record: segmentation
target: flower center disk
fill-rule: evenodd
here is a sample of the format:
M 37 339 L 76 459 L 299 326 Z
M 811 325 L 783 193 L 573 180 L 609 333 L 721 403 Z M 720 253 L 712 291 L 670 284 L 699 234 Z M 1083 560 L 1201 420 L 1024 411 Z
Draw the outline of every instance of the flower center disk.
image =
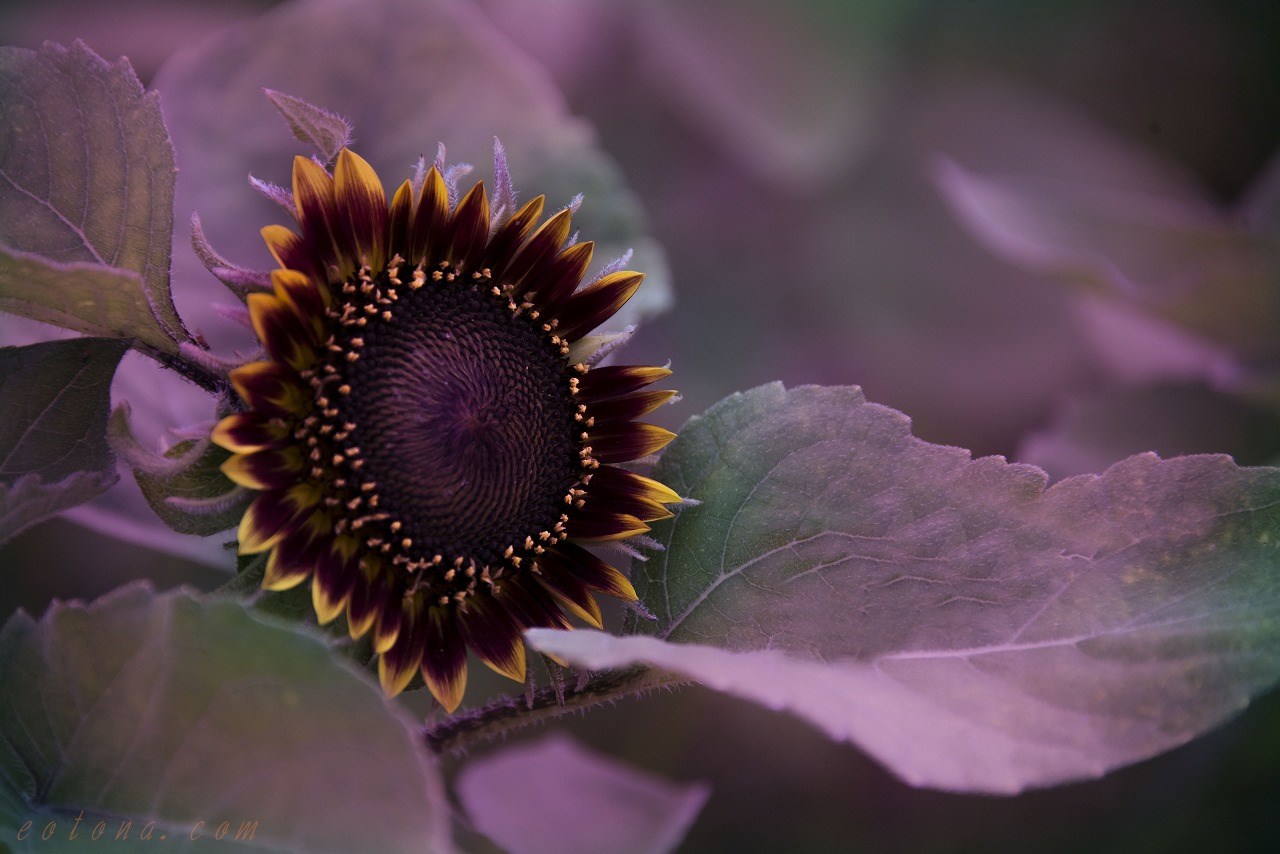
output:
M 386 524 L 396 521 L 395 541 L 411 540 L 407 551 L 426 560 L 438 554 L 450 562 L 460 557 L 479 566 L 501 563 L 506 549 L 555 526 L 564 508 L 564 497 L 581 475 L 579 434 L 574 430 L 575 405 L 563 356 L 537 321 L 511 308 L 507 297 L 493 294 L 488 278 L 476 282 L 427 280 L 420 288 L 390 288 L 386 273 L 374 282 L 378 293 L 396 292 L 395 301 L 349 301 L 368 320 L 364 325 L 344 324 L 335 336 L 334 363 L 348 392 L 338 402 L 341 422 L 355 425 L 347 444 L 356 446 L 361 464 L 357 479 L 366 504 L 375 496 L 376 515 Z

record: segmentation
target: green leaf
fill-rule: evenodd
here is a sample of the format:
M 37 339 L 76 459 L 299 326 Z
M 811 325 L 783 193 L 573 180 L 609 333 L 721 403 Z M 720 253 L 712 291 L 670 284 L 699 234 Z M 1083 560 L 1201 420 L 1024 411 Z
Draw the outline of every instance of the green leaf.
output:
M 37 474 L 26 475 L 9 484 L 0 484 L 0 545 L 23 531 L 64 511 L 89 501 L 106 491 L 119 479 L 114 471 L 100 472 L 76 472 L 54 482 L 45 482 Z
M 220 466 L 230 454 L 224 450 L 210 444 L 188 467 L 176 472 L 154 475 L 140 469 L 134 469 L 136 481 L 147 502 L 165 524 L 179 533 L 201 536 L 211 536 L 236 527 L 252 500 L 252 494 L 230 482 L 220 470 Z M 193 443 L 184 440 L 173 447 L 168 453 L 179 458 L 193 450 Z
M 654 476 L 699 502 L 653 531 L 666 550 L 640 565 L 635 586 L 658 620 L 646 629 L 673 643 L 706 645 L 752 654 L 746 663 L 689 650 L 687 661 L 646 648 L 631 656 L 810 718 L 835 737 L 854 741 L 911 783 L 956 790 L 1004 792 L 1095 776 L 1177 746 L 1232 716 L 1280 676 L 1280 469 L 1240 469 L 1227 456 L 1131 457 L 1100 476 L 1073 477 L 1047 489 L 1042 470 L 918 441 L 901 413 L 866 402 L 858 389 L 768 386 L 729 398 L 689 424 L 664 454 Z
M 173 152 L 155 92 L 146 93 L 126 59 L 110 65 L 79 41 L 69 48 L 47 42 L 41 49 L 0 48 L 0 241 L 0 310 L 91 334 L 134 338 L 138 344 L 172 356 L 188 336 L 174 308 L 169 288 L 174 176 Z
M 122 341 L 99 339 L 75 339 L 26 346 L 0 348 L 0 473 L 0 544 L 28 527 L 98 495 L 117 480 L 114 459 L 105 437 L 112 377 L 128 345 Z
M 165 352 L 175 349 L 172 340 L 154 323 L 147 297 L 136 272 L 83 262 L 60 263 L 37 255 L 12 251 L 0 246 L 0 310 L 90 335 L 117 338 L 129 338 Z
M 316 624 L 315 608 L 312 602 L 311 583 L 304 583 L 283 591 L 264 591 L 261 586 L 267 559 L 265 554 L 238 557 L 237 575 L 218 588 L 217 592 L 241 599 L 258 611 L 289 621 Z M 340 627 L 345 634 L 346 621 L 344 615 L 323 630 L 336 633 Z
M 325 163 L 333 162 L 342 148 L 350 144 L 353 130 L 349 121 L 337 114 L 311 104 L 301 99 L 270 89 L 264 89 L 264 94 L 280 112 L 298 140 L 313 145 Z
M 0 821 L 4 840 L 11 841 L 28 820 L 38 834 L 52 820 L 62 844 L 79 814 L 81 840 L 102 820 L 111 839 L 125 822 L 132 822 L 131 841 L 152 821 L 154 837 L 167 836 L 172 848 L 194 847 L 188 837 L 198 828 L 209 841 L 224 820 L 234 832 L 254 822 L 252 848 L 271 851 L 449 850 L 449 814 L 437 773 L 423 753 L 411 718 L 384 700 L 375 684 L 341 659 L 322 639 L 259 616 L 230 601 L 204 600 L 182 590 L 158 595 L 144 585 L 131 585 L 87 606 L 55 604 L 38 623 L 19 611 L 0 633 Z
M 122 403 L 110 416 L 108 435 L 113 446 L 129 464 L 142 494 L 153 511 L 168 527 L 180 533 L 201 536 L 211 536 L 236 527 L 253 498 L 252 492 L 233 484 L 219 468 L 231 453 L 212 444 L 207 439 L 200 441 L 184 440 L 177 443 L 163 455 L 157 454 L 136 440 L 130 427 L 130 408 Z
M 437 141 L 446 144 L 450 160 L 477 164 L 476 178 L 494 190 L 490 169 L 495 135 L 503 140 L 521 201 L 546 193 L 548 210 L 557 210 L 581 192 L 586 199 L 574 222 L 584 240 L 596 241 L 596 268 L 634 246 L 632 268 L 647 273 L 645 283 L 626 307 L 605 325 L 612 332 L 664 310 L 672 301 L 666 258 L 649 235 L 640 206 L 615 163 L 600 151 L 592 128 L 573 116 L 546 73 L 469 7 L 442 0 L 305 0 L 279 6 L 256 20 L 175 53 L 157 75 L 155 86 L 164 93 L 167 119 L 184 168 L 178 188 L 178 209 L 197 209 L 210 243 L 234 263 L 268 268 L 275 265 L 261 242 L 259 227 L 283 221 L 279 206 L 251 191 L 244 177 L 249 174 L 288 188 L 296 145 L 262 91 L 263 85 L 349 118 L 358 138 L 355 149 L 377 169 L 389 193 L 410 176 L 418 158 L 434 159 Z M 175 277 L 204 283 L 208 276 L 184 238 L 175 243 Z M 377 63 L 351 45 L 377 45 Z M 207 331 L 219 323 L 213 315 L 195 324 Z M 324 64 L 299 62 L 300 56 L 325 56 Z

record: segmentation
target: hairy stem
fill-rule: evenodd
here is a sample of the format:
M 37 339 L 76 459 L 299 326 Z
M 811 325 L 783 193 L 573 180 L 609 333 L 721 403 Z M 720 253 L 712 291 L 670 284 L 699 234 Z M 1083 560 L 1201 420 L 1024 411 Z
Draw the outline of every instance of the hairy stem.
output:
M 595 675 L 579 689 L 558 691 L 553 685 L 538 689 L 529 696 L 513 696 L 500 699 L 485 706 L 446 719 L 423 730 L 424 743 L 435 753 L 460 752 L 477 741 L 489 740 L 532 724 L 660 688 L 684 684 L 687 680 L 652 668 L 637 667 L 625 670 L 609 671 Z
M 194 363 L 178 355 L 171 354 L 151 347 L 135 345 L 136 349 L 154 359 L 162 365 L 176 372 L 185 378 L 215 395 L 219 394 L 226 390 L 229 384 L 225 378 L 214 374 L 203 366 Z

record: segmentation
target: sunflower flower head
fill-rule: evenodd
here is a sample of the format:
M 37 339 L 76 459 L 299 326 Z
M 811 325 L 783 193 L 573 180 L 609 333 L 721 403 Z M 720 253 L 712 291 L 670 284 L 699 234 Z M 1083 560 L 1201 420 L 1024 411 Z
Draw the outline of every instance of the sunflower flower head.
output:
M 229 374 L 243 407 L 217 424 L 212 440 L 232 453 L 222 468 L 231 480 L 258 493 L 238 526 L 241 554 L 267 553 L 264 588 L 281 591 L 309 581 L 316 614 L 323 624 L 345 615 L 353 639 L 372 633 L 381 683 L 388 696 L 404 691 L 417 672 L 443 707 L 456 709 L 465 690 L 467 649 L 501 674 L 524 681 L 523 630 L 535 627 L 571 628 L 566 612 L 599 627 L 601 615 L 593 591 L 634 601 L 636 593 L 622 572 L 583 546 L 641 535 L 679 499 L 668 487 L 618 465 L 657 452 L 673 435 L 637 419 L 669 400 L 675 392 L 647 390 L 670 371 L 646 366 L 590 367 L 586 336 L 630 299 L 643 275 L 611 268 L 583 287 L 594 244 L 570 239 L 572 208 L 545 218 L 541 195 L 516 209 L 500 147 L 496 151 L 500 203 L 494 212 L 481 182 L 460 197 L 441 161 L 398 186 L 389 203 L 375 170 L 351 150 L 341 150 L 332 175 L 311 159 L 295 158 L 291 183 L 298 227 L 268 226 L 262 235 L 278 263 L 269 290 L 250 294 L 246 304 L 264 355 Z

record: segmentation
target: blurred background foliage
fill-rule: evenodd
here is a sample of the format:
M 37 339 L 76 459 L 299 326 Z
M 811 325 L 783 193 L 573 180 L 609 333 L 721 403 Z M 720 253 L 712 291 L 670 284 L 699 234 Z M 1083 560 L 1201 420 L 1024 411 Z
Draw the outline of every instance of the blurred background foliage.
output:
M 1096 468 L 1136 450 L 1227 452 L 1250 464 L 1273 459 L 1280 447 L 1274 408 L 1222 399 L 1210 377 L 1160 369 L 1133 371 L 1136 347 L 1093 324 L 1079 294 L 993 255 L 962 227 L 929 176 L 938 154 L 974 170 L 1051 175 L 1071 181 L 1136 189 L 1186 185 L 1223 208 L 1233 205 L 1265 168 L 1280 140 L 1280 5 L 1264 0 L 1075 0 L 816 0 L 732 3 L 625 0 L 482 0 L 483 12 L 550 71 L 576 113 L 590 120 L 645 206 L 653 234 L 670 254 L 676 308 L 640 330 L 625 359 L 673 363 L 685 402 L 664 412 L 672 428 L 731 392 L 769 381 L 863 385 L 869 398 L 909 413 L 921 438 L 1017 458 L 1027 439 L 1059 425 L 1090 445 L 1083 458 Z M 1180 750 L 1098 781 L 1001 800 L 910 790 L 852 748 L 836 745 L 797 721 L 695 688 L 556 723 L 597 748 L 666 776 L 710 781 L 714 794 L 684 845 L 689 850 L 1205 850 L 1277 850 L 1280 834 L 1273 807 L 1280 791 L 1280 697 L 1265 698 L 1228 726 Z M 147 82 L 173 50 L 273 5 L 249 0 L 115 0 L 10 0 L 0 7 L 0 42 L 27 46 L 82 37 L 103 56 L 128 55 Z M 52 598 L 91 598 L 133 578 L 213 589 L 225 576 L 54 520 L 0 548 L 0 616 L 20 606 L 39 614 Z M 1179 384 L 1177 394 L 1154 394 L 1148 382 Z

